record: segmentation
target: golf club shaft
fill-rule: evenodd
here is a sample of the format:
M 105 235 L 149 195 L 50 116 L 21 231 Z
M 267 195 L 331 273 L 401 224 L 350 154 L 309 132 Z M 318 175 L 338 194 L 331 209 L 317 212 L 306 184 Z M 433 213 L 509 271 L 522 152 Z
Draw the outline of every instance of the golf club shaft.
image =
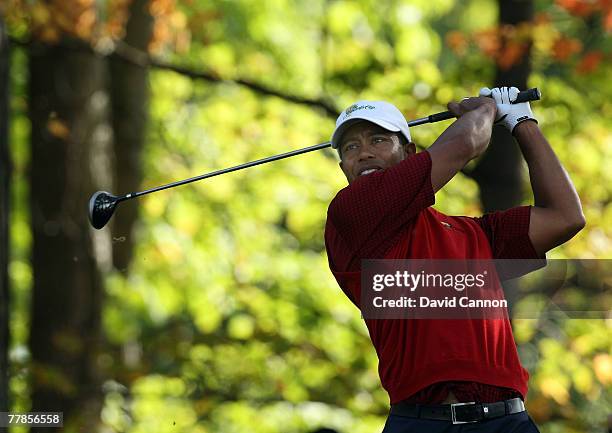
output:
M 331 146 L 331 142 L 325 142 L 316 145 L 280 154 L 245 163 L 235 166 L 215 171 L 183 180 L 174 182 L 147 190 L 128 194 L 117 198 L 117 201 L 121 201 L 137 197 L 154 192 L 208 178 L 235 171 L 274 161 L 309 152 L 325 148 Z
M 332 146 L 330 141 L 277 155 L 272 156 L 249 162 L 197 176 L 183 180 L 174 182 L 143 191 L 130 193 L 123 196 L 117 197 L 117 202 L 123 201 L 151 193 L 201 180 L 212 177 L 231 172 L 282 159 L 326 148 Z M 450 111 L 436 113 L 426 117 L 413 120 L 408 122 L 409 127 L 451 119 L 455 117 Z M 520 92 L 513 104 L 540 99 L 540 93 L 537 87 Z

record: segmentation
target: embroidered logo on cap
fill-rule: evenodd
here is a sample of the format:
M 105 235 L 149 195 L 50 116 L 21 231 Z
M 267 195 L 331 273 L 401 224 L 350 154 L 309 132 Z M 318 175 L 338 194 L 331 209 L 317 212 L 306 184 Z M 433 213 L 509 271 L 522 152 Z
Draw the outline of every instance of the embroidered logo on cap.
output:
M 375 107 L 371 105 L 361 105 L 355 104 L 347 108 L 345 113 L 344 118 L 345 119 L 350 116 L 353 112 L 364 109 L 368 109 L 372 110 L 376 108 Z

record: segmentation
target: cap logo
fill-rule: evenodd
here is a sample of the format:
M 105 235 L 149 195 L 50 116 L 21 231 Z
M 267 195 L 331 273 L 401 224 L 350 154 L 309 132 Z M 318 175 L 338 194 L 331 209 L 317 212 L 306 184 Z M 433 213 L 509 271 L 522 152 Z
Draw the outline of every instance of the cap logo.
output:
M 346 109 L 346 111 L 343 120 L 350 116 L 353 112 L 364 109 L 368 109 L 372 110 L 376 108 L 375 107 L 371 105 L 362 105 L 354 104 Z

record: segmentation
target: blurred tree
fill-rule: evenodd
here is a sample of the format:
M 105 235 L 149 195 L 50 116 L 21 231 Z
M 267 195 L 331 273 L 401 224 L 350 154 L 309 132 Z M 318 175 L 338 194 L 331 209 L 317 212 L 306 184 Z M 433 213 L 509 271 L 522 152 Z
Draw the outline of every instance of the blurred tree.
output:
M 29 65 L 29 116 L 31 121 L 30 206 L 33 236 L 32 260 L 33 276 L 29 346 L 31 354 L 31 411 L 62 411 L 67 428 L 78 425 L 86 431 L 94 431 L 93 426 L 97 423 L 101 397 L 96 365 L 99 348 L 103 285 L 93 246 L 92 231 L 84 214 L 89 196 L 95 187 L 90 169 L 96 166 L 110 139 L 107 117 L 108 97 L 104 89 L 105 67 L 103 60 L 90 53 L 70 50 L 71 36 L 63 31 L 58 35 L 63 45 L 33 43 L 28 47 Z
M 110 95 L 112 111 L 113 140 L 115 160 L 115 176 L 114 189 L 122 194 L 139 190 L 142 178 L 141 151 L 144 143 L 148 116 L 149 88 L 148 69 L 145 65 L 131 63 L 116 54 L 110 58 Z M 134 0 L 129 5 L 127 24 L 125 26 L 125 37 L 117 43 L 122 45 L 122 51 L 128 53 L 136 49 L 139 56 L 146 52 L 151 41 L 154 20 L 149 10 L 150 0 Z M 131 200 L 122 204 L 122 218 L 114 220 L 111 225 L 113 239 L 121 239 L 120 248 L 113 248 L 113 264 L 117 269 L 126 270 L 131 260 L 135 239 L 131 234 L 138 215 L 138 200 Z
M 10 182 L 11 168 L 8 137 L 9 83 L 9 48 L 4 19 L 4 15 L 0 9 L 0 412 L 9 411 L 8 390 L 8 355 L 10 335 L 9 327 L 10 305 L 8 270 L 10 253 L 9 248 Z
M 478 162 L 472 174 L 479 187 L 481 203 L 485 212 L 507 209 L 522 203 L 523 189 L 521 155 L 519 148 L 511 134 L 505 127 L 495 126 L 493 132 L 490 145 L 486 153 Z M 513 86 L 523 90 L 527 88 L 527 80 L 531 71 L 530 62 L 531 40 L 516 37 L 517 30 L 529 24 L 533 19 L 533 0 L 498 0 L 499 17 L 498 34 L 492 37 L 497 39 L 496 66 L 495 79 L 492 87 Z

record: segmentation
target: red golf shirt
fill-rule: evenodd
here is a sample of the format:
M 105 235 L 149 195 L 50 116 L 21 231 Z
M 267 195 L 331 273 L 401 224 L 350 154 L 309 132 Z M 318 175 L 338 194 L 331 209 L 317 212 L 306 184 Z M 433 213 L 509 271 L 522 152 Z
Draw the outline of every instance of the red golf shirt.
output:
M 341 288 L 359 309 L 361 259 L 406 259 L 506 259 L 539 258 L 528 236 L 530 205 L 488 214 L 478 218 L 445 215 L 429 207 L 435 202 L 431 181 L 431 158 L 427 151 L 412 156 L 392 167 L 360 178 L 339 192 L 329 205 L 325 233 L 325 240 L 330 268 Z M 491 402 L 526 395 L 528 372 L 521 366 L 509 321 L 505 319 L 437 320 L 430 319 L 408 320 L 386 319 L 366 320 L 368 330 L 379 359 L 379 373 L 382 384 L 389 394 L 391 404 L 404 400 L 411 402 L 429 404 L 442 403 L 451 389 L 460 401 Z

